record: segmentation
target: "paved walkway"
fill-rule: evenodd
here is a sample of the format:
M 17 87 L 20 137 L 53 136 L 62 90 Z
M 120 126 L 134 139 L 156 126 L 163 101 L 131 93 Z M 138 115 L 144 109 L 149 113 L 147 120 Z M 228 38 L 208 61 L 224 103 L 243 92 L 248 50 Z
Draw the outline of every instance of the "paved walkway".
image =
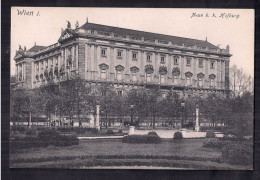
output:
M 136 130 L 135 129 L 134 134 L 139 135 L 144 135 L 149 133 L 150 132 L 156 132 L 158 135 L 159 136 L 164 139 L 172 139 L 174 135 L 175 131 L 176 132 L 180 130 L 158 130 L 154 129 L 156 130 Z M 190 130 L 186 130 L 188 131 L 182 131 L 183 137 L 184 138 L 205 138 L 206 136 L 206 132 L 197 132 Z M 104 136 L 100 137 L 79 137 L 77 138 L 81 140 L 86 139 L 119 139 L 124 137 L 122 136 Z M 223 134 L 219 133 L 215 133 L 216 137 L 223 137 Z

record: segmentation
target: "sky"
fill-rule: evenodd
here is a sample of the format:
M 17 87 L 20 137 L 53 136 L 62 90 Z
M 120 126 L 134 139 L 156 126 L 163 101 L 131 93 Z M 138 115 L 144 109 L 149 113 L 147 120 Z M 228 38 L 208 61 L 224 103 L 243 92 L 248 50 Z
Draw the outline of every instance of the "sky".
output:
M 232 56 L 230 59 L 230 66 L 236 64 L 239 68 L 243 68 L 244 72 L 253 76 L 254 72 L 254 10 L 230 9 L 192 9 L 154 8 L 61 8 L 57 7 L 53 8 L 47 7 L 12 7 L 11 12 L 11 55 L 10 59 L 11 63 L 11 75 L 15 75 L 15 67 L 14 56 L 20 45 L 29 49 L 36 43 L 38 45 L 47 46 L 56 43 L 61 34 L 61 28 L 66 29 L 67 25 L 67 21 L 70 21 L 73 29 L 77 20 L 80 26 L 86 23 L 88 17 L 88 22 L 131 29 L 164 34 L 195 39 L 202 40 L 206 40 L 211 43 L 224 49 L 229 44 Z

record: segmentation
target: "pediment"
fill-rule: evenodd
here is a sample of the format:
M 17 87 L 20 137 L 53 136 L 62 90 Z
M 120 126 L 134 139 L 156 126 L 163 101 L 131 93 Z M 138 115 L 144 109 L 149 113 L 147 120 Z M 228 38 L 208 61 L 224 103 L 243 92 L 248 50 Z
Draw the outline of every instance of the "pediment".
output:
M 178 67 L 174 67 L 176 68 L 173 68 L 172 73 L 174 76 L 179 76 L 180 74 L 180 69 Z
M 194 75 L 189 71 L 185 73 L 185 76 L 188 77 L 192 77 Z
M 109 66 L 107 64 L 103 63 L 101 64 L 99 64 L 99 68 L 102 70 L 105 70 L 109 68 Z
M 216 77 L 216 75 L 214 74 L 210 74 L 209 77 L 209 79 L 215 79 Z
M 200 72 L 201 73 L 197 74 L 197 77 L 200 78 L 204 78 L 204 74 Z
M 122 66 L 122 65 L 118 65 L 114 68 L 118 71 L 124 71 L 125 67 Z
M 135 73 L 138 72 L 139 72 L 139 68 L 135 66 L 134 66 L 130 68 L 130 71 Z

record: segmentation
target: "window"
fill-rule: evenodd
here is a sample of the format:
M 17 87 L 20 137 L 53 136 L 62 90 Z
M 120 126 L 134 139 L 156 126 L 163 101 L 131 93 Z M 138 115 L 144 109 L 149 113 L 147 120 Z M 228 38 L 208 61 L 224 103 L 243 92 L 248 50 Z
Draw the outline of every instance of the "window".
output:
M 48 59 L 45 63 L 46 67 L 47 69 L 48 67 Z
M 117 72 L 116 76 L 118 81 L 121 81 L 122 79 L 122 72 L 121 71 L 117 71 Z
M 39 63 L 37 61 L 36 65 L 36 69 L 38 72 L 39 68 Z
M 188 96 L 188 99 L 192 98 L 191 97 L 190 93 Z
M 101 71 L 101 79 L 104 79 L 102 80 L 106 79 L 106 71 L 107 70 L 103 69 Z
M 210 79 L 210 87 L 214 87 L 215 85 L 215 79 Z
M 51 61 L 51 68 L 53 65 L 53 59 L 51 59 L 50 63 Z
M 56 58 L 56 65 L 58 65 L 58 58 Z
M 44 61 L 41 61 L 41 69 L 45 68 L 44 67 Z
M 106 96 L 106 90 L 102 90 L 101 93 L 102 96 Z
M 212 61 L 210 63 L 210 68 L 213 69 L 214 69 L 214 65 L 215 63 L 216 62 Z
M 191 58 L 187 58 L 186 63 L 187 66 L 190 66 L 191 64 Z
M 151 62 L 149 61 L 151 61 L 151 55 L 149 54 L 147 54 L 147 61 Z
M 94 30 L 91 30 L 91 34 L 94 34 Z
M 162 98 L 166 98 L 166 93 L 162 93 Z
M 191 77 L 188 77 L 187 75 L 186 79 L 186 83 L 188 86 L 191 85 Z
M 160 75 L 160 83 L 165 83 L 165 75 Z
M 161 63 L 165 63 L 165 56 L 161 56 Z
M 121 59 L 122 57 L 122 51 L 120 50 L 121 51 L 117 51 L 117 57 Z
M 203 78 L 198 78 L 198 84 L 200 87 L 203 86 Z
M 122 97 L 122 91 L 120 90 L 118 91 L 117 92 L 119 97 Z
M 151 82 L 151 74 L 146 74 L 146 82 Z
M 133 72 L 132 75 L 132 81 L 134 82 L 138 81 L 137 80 L 136 72 Z
M 137 52 L 133 52 L 132 54 L 132 58 L 133 60 L 137 60 Z
M 173 84 L 176 85 L 178 84 L 178 76 L 174 75 L 173 78 Z
M 200 68 L 203 67 L 203 60 L 201 59 L 199 59 L 199 66 Z
M 178 65 L 178 58 L 176 56 L 174 59 L 174 64 L 177 65 Z
M 106 57 L 106 49 L 101 49 L 101 55 L 102 57 Z

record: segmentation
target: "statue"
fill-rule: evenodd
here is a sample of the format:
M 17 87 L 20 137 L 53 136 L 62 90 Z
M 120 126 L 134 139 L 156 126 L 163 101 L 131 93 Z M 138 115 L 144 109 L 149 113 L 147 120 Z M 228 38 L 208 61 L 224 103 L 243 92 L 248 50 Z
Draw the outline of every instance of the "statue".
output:
M 77 20 L 75 24 L 75 28 L 76 30 L 79 26 L 79 22 Z
M 67 21 L 67 28 L 71 28 L 71 24 L 70 21 Z
M 22 50 L 21 45 L 19 45 L 19 50 Z

